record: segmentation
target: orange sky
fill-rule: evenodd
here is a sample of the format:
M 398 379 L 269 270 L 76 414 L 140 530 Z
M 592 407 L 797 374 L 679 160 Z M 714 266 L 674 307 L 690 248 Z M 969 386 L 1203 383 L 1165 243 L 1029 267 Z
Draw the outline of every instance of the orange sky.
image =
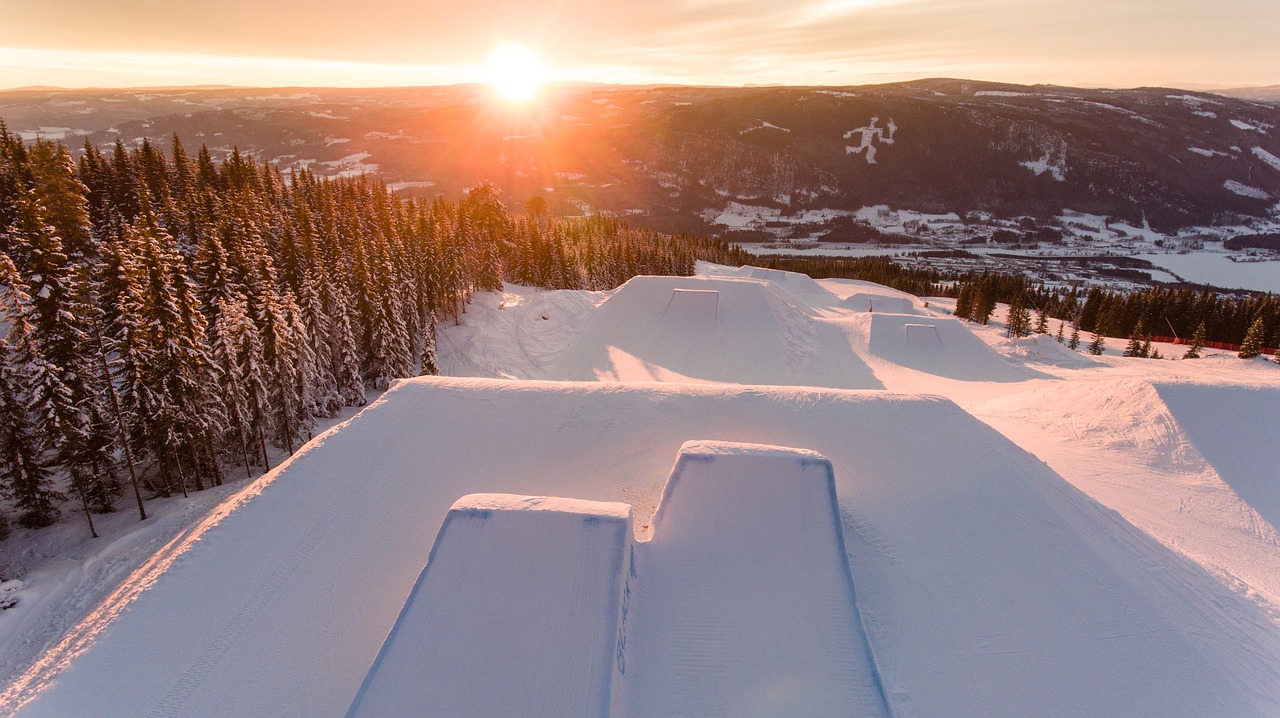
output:
M 433 0 L 308 0 L 304 2 L 236 0 L 202 3 L 187 0 L 0 0 L 0 88 L 34 85 L 85 86 L 141 86 L 198 84 L 350 86 L 423 85 L 481 81 L 488 52 L 499 42 L 521 42 L 540 56 L 554 78 L 623 83 L 764 84 L 859 84 L 938 76 L 1030 83 L 1123 86 L 1236 86 L 1280 83 L 1280 0 L 905 0 L 638 0 L 616 3 L 598 0 L 476 0 L 441 2 Z

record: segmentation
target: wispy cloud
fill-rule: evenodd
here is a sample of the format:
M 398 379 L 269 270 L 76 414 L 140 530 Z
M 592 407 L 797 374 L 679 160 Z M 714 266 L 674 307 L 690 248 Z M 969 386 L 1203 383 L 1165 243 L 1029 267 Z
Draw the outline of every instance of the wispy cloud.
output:
M 940 74 L 1026 82 L 1092 81 L 1119 84 L 1156 84 L 1174 79 L 1231 84 L 1280 82 L 1280 3 L 1273 0 L 1219 0 L 1208 12 L 1202 0 L 891 0 L 652 0 L 640 3 L 603 3 L 596 0 L 447 0 L 369 0 L 354 7 L 348 0 L 312 0 L 305 6 L 267 0 L 223 0 L 215 5 L 154 0 L 46 0 L 7 7 L 0 46 L 68 54 L 59 72 L 71 73 L 76 52 L 103 52 L 104 62 L 114 57 L 227 57 L 225 73 L 278 77 L 299 72 L 289 84 L 320 84 L 337 69 L 339 78 L 382 71 L 391 85 L 448 75 L 460 79 L 483 62 L 490 48 L 501 41 L 520 41 L 544 56 L 562 75 L 617 81 L 690 81 L 729 84 L 760 82 L 858 82 L 870 77 Z M 218 69 L 195 59 L 148 70 L 177 81 L 178 67 Z M 26 76 L 53 62 L 10 54 L 10 63 L 28 62 Z M 109 69 L 90 64 L 86 73 Z

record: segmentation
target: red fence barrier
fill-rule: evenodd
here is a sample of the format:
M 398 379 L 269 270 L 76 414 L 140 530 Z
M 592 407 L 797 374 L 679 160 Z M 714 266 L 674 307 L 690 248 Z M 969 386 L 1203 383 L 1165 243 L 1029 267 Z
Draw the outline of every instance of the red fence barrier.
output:
M 1229 351 L 1238 352 L 1241 347 L 1239 344 L 1232 344 L 1221 342 L 1207 341 L 1202 344 L 1203 348 L 1208 348 Z M 1183 345 L 1190 345 L 1190 339 L 1173 337 L 1160 337 L 1154 336 L 1150 339 L 1155 342 Z M 1277 348 L 1265 347 L 1260 351 L 1265 355 L 1274 356 L 1277 352 Z

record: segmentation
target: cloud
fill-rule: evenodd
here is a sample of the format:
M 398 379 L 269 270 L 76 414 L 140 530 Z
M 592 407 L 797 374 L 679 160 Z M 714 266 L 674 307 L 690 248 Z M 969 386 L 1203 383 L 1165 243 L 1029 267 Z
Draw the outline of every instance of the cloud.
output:
M 312 68 L 324 62 L 379 66 L 392 75 L 410 77 L 420 67 L 461 69 L 482 64 L 491 47 L 502 41 L 524 43 L 564 74 L 616 81 L 684 81 L 729 84 L 760 82 L 858 82 L 881 76 L 955 75 L 1028 82 L 1108 81 L 1158 83 L 1172 75 L 1188 81 L 1265 84 L 1280 81 L 1280 45 L 1274 34 L 1280 23 L 1280 4 L 1272 0 L 1221 0 L 1206 14 L 1202 0 L 877 0 L 657 0 L 612 4 L 595 0 L 448 0 L 369 0 L 354 6 L 347 0 L 310 0 L 305 7 L 266 0 L 222 0 L 218 4 L 174 3 L 170 0 L 47 0 L 8 7 L 0 45 L 42 50 L 244 58 L 258 58 L 283 73 L 291 57 Z M 324 76 L 318 75 L 294 83 L 321 84 Z M 244 70 L 232 61 L 227 72 Z

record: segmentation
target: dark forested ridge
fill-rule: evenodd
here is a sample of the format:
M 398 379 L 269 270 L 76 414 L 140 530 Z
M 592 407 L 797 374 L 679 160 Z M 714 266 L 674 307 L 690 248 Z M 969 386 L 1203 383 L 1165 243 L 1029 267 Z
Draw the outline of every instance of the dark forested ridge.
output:
M 737 231 L 743 239 L 825 236 L 834 242 L 858 241 L 861 227 L 852 223 L 852 212 L 877 205 L 936 214 L 980 212 L 1004 219 L 1032 217 L 1041 228 L 1062 228 L 1065 210 L 1094 214 L 1167 233 L 1196 227 L 1231 226 L 1269 219 L 1280 190 L 1275 158 L 1280 156 L 1280 108 L 1211 94 L 1158 88 L 1107 90 L 940 79 L 846 87 L 739 87 L 552 85 L 536 101 L 518 110 L 493 103 L 488 88 L 467 85 L 413 88 L 188 88 L 132 90 L 20 90 L 0 92 L 9 127 L 27 138 L 81 138 L 106 151 L 117 138 L 199 136 L 220 160 L 236 146 L 252 148 L 259 161 L 335 175 L 366 169 L 407 192 L 457 194 L 487 177 L 509 198 L 545 194 L 552 214 L 576 214 L 587 206 L 660 231 L 693 233 Z M 792 227 L 715 225 L 721 212 L 740 213 L 743 205 L 749 213 L 789 219 Z
M 190 492 L 221 483 L 228 465 L 266 466 L 269 444 L 291 452 L 311 436 L 315 419 L 364 402 L 366 388 L 385 388 L 393 378 L 435 372 L 435 324 L 458 319 L 474 290 L 500 289 L 504 280 L 554 289 L 611 289 L 637 273 L 690 275 L 698 258 L 735 264 L 744 258 L 721 241 L 667 236 L 601 218 L 567 220 L 550 217 L 535 197 L 521 214 L 509 213 L 492 185 L 474 186 L 461 201 L 400 198 L 369 177 L 322 179 L 304 170 L 284 174 L 238 152 L 216 162 L 204 147 L 192 157 L 176 136 L 165 150 L 148 141 L 103 152 L 87 143 L 77 163 L 66 146 L 46 140 L 26 145 L 0 123 L 0 484 L 3 497 L 22 526 L 48 526 L 66 509 L 91 514 L 114 509 L 135 476 L 139 509 L 145 496 Z M 9 529 L 0 511 L 0 536 Z

